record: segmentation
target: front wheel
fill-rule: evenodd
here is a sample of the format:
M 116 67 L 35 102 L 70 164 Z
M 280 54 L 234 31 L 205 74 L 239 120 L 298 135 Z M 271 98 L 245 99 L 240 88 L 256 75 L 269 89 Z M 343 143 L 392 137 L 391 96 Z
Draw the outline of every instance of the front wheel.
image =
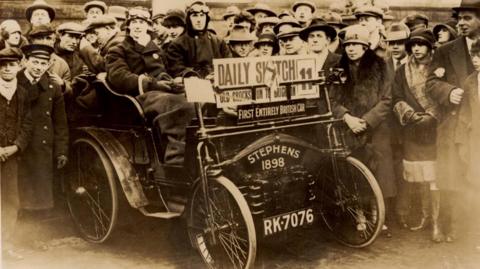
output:
M 207 202 L 204 195 L 201 183 L 197 185 L 194 191 L 189 204 L 188 221 L 188 232 L 193 245 L 198 251 L 209 268 L 236 268 L 241 269 L 253 267 L 255 260 L 257 243 L 254 224 L 251 212 L 245 199 L 236 186 L 228 179 L 222 176 L 209 181 L 208 186 L 208 191 L 209 201 Z M 208 216 L 207 206 L 211 208 L 212 216 Z
M 382 192 L 375 178 L 368 168 L 360 161 L 352 157 L 345 158 L 331 158 L 332 162 L 324 167 L 320 181 L 320 207 L 322 218 L 326 227 L 339 242 L 350 247 L 358 248 L 365 247 L 373 243 L 380 232 L 384 222 L 385 214 L 385 209 Z

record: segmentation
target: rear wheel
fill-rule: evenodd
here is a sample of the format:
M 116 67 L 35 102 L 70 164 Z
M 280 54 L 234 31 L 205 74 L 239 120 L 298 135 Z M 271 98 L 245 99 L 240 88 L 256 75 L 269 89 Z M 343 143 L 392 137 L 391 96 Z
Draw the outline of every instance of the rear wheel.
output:
M 369 245 L 373 243 L 380 232 L 385 219 L 385 209 L 381 190 L 375 178 L 368 168 L 358 160 L 352 157 L 345 158 L 337 158 L 333 160 L 331 165 L 322 172 L 322 176 L 320 184 L 320 207 L 321 213 L 325 226 L 335 237 L 338 241 L 350 247 L 361 248 Z
M 117 221 L 118 209 L 118 199 L 115 173 L 111 163 L 107 156 L 97 142 L 89 138 L 78 138 L 73 144 L 70 177 L 65 181 L 66 186 L 67 200 L 69 210 L 73 220 L 82 238 L 90 242 L 97 243 L 101 243 L 109 238 Z
M 193 245 L 197 249 L 209 268 L 252 268 L 254 264 L 256 255 L 256 237 L 253 219 L 248 205 L 240 191 L 231 181 L 224 177 L 220 177 L 209 181 L 208 191 L 209 195 L 209 202 L 206 202 L 203 194 L 202 185 L 198 184 L 194 190 L 189 206 L 188 219 L 188 232 Z M 213 215 L 210 219 L 207 215 L 207 207 L 211 207 Z M 208 223 L 209 219 L 213 220 L 212 224 Z

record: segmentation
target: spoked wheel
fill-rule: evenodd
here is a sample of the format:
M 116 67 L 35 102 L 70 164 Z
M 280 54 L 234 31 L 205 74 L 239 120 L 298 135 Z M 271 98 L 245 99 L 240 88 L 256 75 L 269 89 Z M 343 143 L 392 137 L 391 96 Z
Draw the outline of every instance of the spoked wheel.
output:
M 111 234 L 117 220 L 118 206 L 118 201 L 114 170 L 110 161 L 104 152 L 96 142 L 88 138 L 79 138 L 73 144 L 73 157 L 71 161 L 71 169 L 70 173 L 71 177 L 66 180 L 67 203 L 74 222 L 81 236 L 87 241 L 95 243 L 101 243 L 108 239 Z
M 254 224 L 250 209 L 242 194 L 238 189 L 231 181 L 224 177 L 220 177 L 209 181 L 208 192 L 210 201 L 206 202 L 201 184 L 198 184 L 194 191 L 189 205 L 188 220 L 188 232 L 193 245 L 197 249 L 209 268 L 252 268 L 256 257 L 256 237 Z M 207 215 L 207 207 L 211 207 L 213 215 L 210 219 Z M 209 219 L 214 222 L 209 224 Z
M 368 168 L 358 160 L 352 157 L 346 158 L 337 158 L 327 167 L 331 167 L 322 171 L 322 177 L 320 180 L 320 208 L 323 220 L 328 230 L 332 232 L 336 239 L 343 244 L 352 247 L 359 248 L 367 246 L 373 243 L 380 232 L 384 222 L 385 214 L 385 209 L 381 190 L 375 178 Z

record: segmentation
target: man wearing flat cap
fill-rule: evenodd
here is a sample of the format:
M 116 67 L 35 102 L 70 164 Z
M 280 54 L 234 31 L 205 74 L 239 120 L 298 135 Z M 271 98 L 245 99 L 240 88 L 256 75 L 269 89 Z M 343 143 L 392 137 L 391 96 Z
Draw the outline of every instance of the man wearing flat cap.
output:
M 480 0 L 463 0 L 459 7 L 452 8 L 458 15 L 458 22 L 457 27 L 461 37 L 440 47 L 435 51 L 429 71 L 429 76 L 427 82 L 427 93 L 440 107 L 442 117 L 439 121 L 437 131 L 437 175 L 438 187 L 442 191 L 442 195 L 450 206 L 442 208 L 442 213 L 450 219 L 444 228 L 446 242 L 454 241 L 457 237 L 459 217 L 458 213 L 462 203 L 460 199 L 473 184 L 467 180 L 465 172 L 466 170 L 461 160 L 457 149 L 456 132 L 458 121 L 458 109 L 463 104 L 464 89 L 463 84 L 469 74 L 475 71 L 470 55 L 472 44 L 480 38 Z
M 109 49 L 119 44 L 123 41 L 124 37 L 116 26 L 116 20 L 110 16 L 104 15 L 98 17 L 90 22 L 85 28 L 85 32 L 91 32 L 96 36 L 100 44 L 98 50 L 88 43 L 80 44 L 80 54 L 91 73 L 98 74 L 106 71 L 105 64 L 105 57 Z
M 419 28 L 428 28 L 429 23 L 429 19 L 425 14 L 419 13 L 415 13 L 409 15 L 402 20 L 409 28 L 411 32 Z
M 72 22 L 68 22 L 60 25 L 57 28 L 58 41 L 55 44 L 54 48 L 56 54 L 66 61 L 70 69 L 72 79 L 84 73 L 86 67 L 85 64 L 80 56 L 79 49 L 79 44 L 82 37 L 84 33 L 84 28 L 82 25 Z
M 30 26 L 36 26 L 42 24 L 46 24 L 50 23 L 54 20 L 55 16 L 55 10 L 53 7 L 43 0 L 36 0 L 32 5 L 28 6 L 25 12 L 26 17 L 27 21 L 32 25 Z
M 310 21 L 313 17 L 316 11 L 316 6 L 314 2 L 306 0 L 302 0 L 300 1 L 296 1 L 292 6 L 292 10 L 294 14 L 294 18 L 298 20 L 302 27 L 307 27 Z
M 50 66 L 48 70 L 48 74 L 57 84 L 61 86 L 64 92 L 71 92 L 71 82 L 72 78 L 70 68 L 67 62 L 55 53 L 52 53 L 50 60 Z M 49 24 L 41 24 L 43 25 L 33 26 L 31 30 L 27 36 L 31 44 L 41 44 L 49 46 L 53 48 L 56 40 L 55 29 Z
M 268 17 L 261 19 L 257 20 L 257 36 L 261 35 L 259 34 L 270 33 L 274 33 L 274 27 L 281 21 L 276 17 Z
M 19 48 L 5 48 L 0 51 L 0 152 L 1 214 L 1 240 L 3 258 L 15 260 L 23 258 L 16 250 L 14 245 L 12 239 L 16 225 L 18 210 L 20 209 L 18 183 L 18 157 L 26 148 L 31 139 L 32 129 L 32 123 L 30 111 L 30 104 L 27 91 L 22 86 L 18 84 L 16 77 L 21 68 L 20 61 L 23 56 Z
M 63 168 L 67 164 L 68 148 L 68 128 L 62 89 L 47 73 L 53 48 L 42 44 L 30 44 L 21 48 L 26 57 L 24 63 L 25 69 L 17 74 L 18 84 L 25 88 L 29 94 L 32 105 L 31 109 L 33 122 L 33 130 L 31 143 L 25 150 L 21 163 L 22 167 L 19 178 L 20 198 L 22 208 L 37 215 L 47 214 L 54 206 L 54 170 Z
M 302 28 L 292 27 L 279 32 L 277 36 L 283 55 L 302 55 L 306 54 L 306 49 L 305 44 L 299 35 Z
M 254 16 L 255 20 L 256 21 L 258 21 L 260 19 L 268 17 L 274 17 L 278 16 L 276 14 L 271 7 L 266 4 L 262 3 L 258 3 L 253 6 L 254 7 L 248 8 L 245 10 L 249 12 Z
M 360 7 L 355 10 L 354 14 L 358 21 L 360 25 L 365 26 L 368 30 L 370 34 L 369 41 L 371 50 L 375 51 L 375 53 L 381 57 L 385 57 L 386 45 L 384 41 L 385 36 L 384 32 L 385 32 L 383 24 L 384 13 L 382 9 L 376 6 L 366 5 Z
M 95 0 L 96 1 L 90 1 L 84 4 L 83 9 L 85 13 L 85 17 L 88 19 L 94 19 L 98 17 L 98 16 L 105 15 L 108 9 L 107 5 L 103 1 L 99 1 Z
M 235 15 L 240 14 L 241 11 L 240 10 L 237 6 L 228 6 L 226 9 L 225 13 L 223 15 L 223 19 L 227 26 L 227 32 L 231 31 L 233 29 L 234 23 L 234 19 Z
M 172 165 L 183 165 L 184 156 L 186 127 L 194 116 L 193 104 L 188 103 L 184 94 L 184 89 L 175 84 L 172 78 L 166 71 L 163 59 L 162 51 L 153 41 L 148 31 L 151 24 L 150 13 L 146 10 L 139 8 L 134 8 L 129 10 L 129 15 L 126 23 L 128 35 L 123 42 L 109 50 L 106 57 L 107 79 L 115 91 L 135 97 L 141 103 L 147 117 L 153 119 L 153 123 L 162 133 L 161 141 L 165 151 L 162 162 Z

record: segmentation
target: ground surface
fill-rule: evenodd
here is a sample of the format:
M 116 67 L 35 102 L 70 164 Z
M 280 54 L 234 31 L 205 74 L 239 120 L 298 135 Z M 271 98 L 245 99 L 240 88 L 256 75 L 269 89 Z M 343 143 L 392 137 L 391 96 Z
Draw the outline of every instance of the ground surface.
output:
M 60 213 L 57 217 L 42 221 L 34 220 L 21 220 L 18 226 L 18 233 L 25 235 L 22 241 L 24 259 L 20 261 L 4 261 L 3 268 L 12 269 L 75 269 L 79 268 L 112 269 L 132 268 L 139 269 L 180 268 L 205 268 L 197 253 L 190 248 L 182 234 L 175 233 L 178 223 L 170 221 L 162 221 L 136 216 L 134 226 L 126 226 L 118 229 L 111 240 L 103 244 L 90 244 L 78 238 L 69 217 Z M 317 230 L 311 230 L 295 235 L 293 241 L 279 244 L 259 246 L 264 258 L 258 268 L 297 268 L 348 269 L 395 268 L 444 269 L 471 269 L 480 268 L 480 232 L 474 229 L 464 230 L 465 233 L 461 239 L 454 243 L 435 244 L 430 241 L 428 231 L 412 232 L 392 227 L 393 238 L 380 237 L 372 246 L 362 249 L 352 249 L 336 243 L 332 238 Z

